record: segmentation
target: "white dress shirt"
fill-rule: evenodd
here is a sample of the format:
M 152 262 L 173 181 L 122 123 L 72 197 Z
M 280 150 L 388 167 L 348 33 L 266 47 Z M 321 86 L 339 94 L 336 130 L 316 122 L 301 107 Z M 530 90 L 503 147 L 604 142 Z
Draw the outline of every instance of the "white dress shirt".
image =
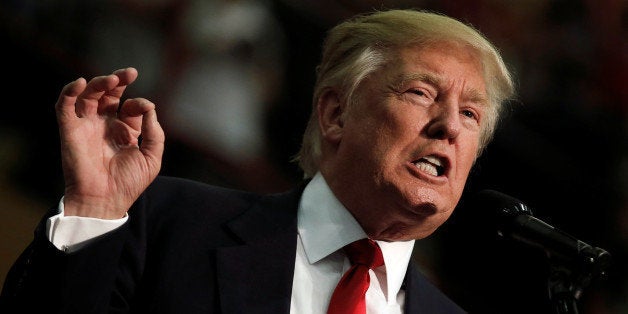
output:
M 367 237 L 358 223 L 334 195 L 321 174 L 317 173 L 306 187 L 299 204 L 298 213 L 298 236 L 291 304 L 291 314 L 325 314 L 333 291 L 342 276 L 350 267 L 350 262 L 342 250 L 345 245 L 357 240 Z M 401 288 L 408 264 L 410 260 L 414 244 L 414 240 L 402 242 L 389 242 L 377 241 L 382 251 L 385 265 L 369 271 L 371 277 L 370 286 L 366 294 L 367 314 L 382 313 L 390 314 L 403 313 L 405 293 Z M 113 230 L 122 225 L 128 220 L 128 215 L 121 219 L 111 220 L 71 216 L 65 217 L 63 213 L 63 197 L 59 205 L 60 213 L 47 220 L 47 234 L 49 239 L 57 248 L 66 252 L 76 251 L 90 242 L 93 238 Z
M 298 208 L 298 237 L 291 307 L 291 314 L 325 313 L 333 292 L 342 275 L 352 266 L 341 248 L 354 241 L 367 237 L 358 223 L 334 195 L 320 173 L 317 173 L 305 189 Z M 377 241 L 382 251 L 385 265 L 369 271 L 371 277 L 370 286 L 366 294 L 367 313 L 403 313 L 405 293 L 401 288 L 408 264 L 413 250 L 414 240 L 403 242 L 389 242 Z
M 123 218 L 110 220 L 87 217 L 73 216 L 64 216 L 64 203 L 62 197 L 59 203 L 59 214 L 53 216 L 48 219 L 46 223 L 46 233 L 50 242 L 60 250 L 69 253 L 77 250 L 83 247 L 98 236 L 114 230 L 124 224 L 128 219 L 128 213 Z

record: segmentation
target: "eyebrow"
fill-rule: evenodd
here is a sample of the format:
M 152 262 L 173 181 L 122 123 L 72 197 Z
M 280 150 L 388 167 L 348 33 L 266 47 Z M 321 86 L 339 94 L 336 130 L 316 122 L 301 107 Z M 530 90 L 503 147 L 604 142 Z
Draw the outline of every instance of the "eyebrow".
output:
M 399 87 L 399 89 L 404 86 L 409 82 L 416 81 L 420 81 L 438 87 L 442 86 L 443 79 L 439 76 L 427 73 L 412 73 L 408 74 L 402 74 L 398 76 L 394 85 L 395 86 Z M 477 103 L 483 106 L 488 106 L 488 99 L 485 94 L 478 90 L 473 88 L 465 89 L 463 96 L 465 100 L 472 102 Z
M 413 73 L 409 74 L 402 74 L 398 76 L 396 86 L 403 86 L 412 81 L 420 81 L 425 82 L 431 85 L 440 86 L 442 82 L 441 78 L 435 75 L 424 73 Z

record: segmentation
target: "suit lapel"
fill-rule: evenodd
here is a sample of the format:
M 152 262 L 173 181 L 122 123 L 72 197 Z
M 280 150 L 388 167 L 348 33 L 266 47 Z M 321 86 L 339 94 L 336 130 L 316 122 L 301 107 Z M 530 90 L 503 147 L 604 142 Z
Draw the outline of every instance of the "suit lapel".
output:
M 422 313 L 445 314 L 460 314 L 467 313 L 446 296 L 424 276 L 420 272 L 417 265 L 411 260 L 406 274 L 405 283 L 406 294 L 405 303 L 405 313 Z
M 264 197 L 259 201 L 248 211 L 227 225 L 228 229 L 240 240 L 242 244 L 217 250 L 217 271 L 220 299 L 222 311 L 226 313 L 289 313 L 290 306 L 297 237 L 297 212 L 298 204 L 303 188 L 301 187 L 285 194 Z

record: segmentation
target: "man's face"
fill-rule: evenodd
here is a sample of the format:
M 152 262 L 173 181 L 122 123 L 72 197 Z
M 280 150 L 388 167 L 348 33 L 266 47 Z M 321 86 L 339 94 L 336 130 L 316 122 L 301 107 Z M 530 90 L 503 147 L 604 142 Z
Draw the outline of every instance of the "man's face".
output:
M 426 47 L 412 47 L 401 50 L 399 57 L 365 80 L 357 90 L 354 104 L 348 106 L 341 121 L 341 136 L 336 144 L 335 161 L 331 167 L 320 167 L 337 197 L 345 205 L 371 237 L 387 241 L 417 239 L 427 237 L 449 218 L 461 196 L 465 183 L 478 151 L 481 123 L 485 116 L 488 103 L 481 65 L 475 53 L 467 48 L 451 43 L 442 43 Z

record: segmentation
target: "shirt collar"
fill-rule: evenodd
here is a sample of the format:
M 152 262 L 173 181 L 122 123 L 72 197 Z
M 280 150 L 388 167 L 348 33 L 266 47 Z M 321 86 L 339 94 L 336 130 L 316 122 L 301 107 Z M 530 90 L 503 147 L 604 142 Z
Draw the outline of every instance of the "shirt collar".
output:
M 300 203 L 298 213 L 298 228 L 308 260 L 312 264 L 329 255 L 352 242 L 367 237 L 366 233 L 362 229 L 358 223 L 351 214 L 340 202 L 335 196 L 320 173 L 317 173 L 308 184 L 304 190 Z
M 320 172 L 319 171 L 312 179 L 305 188 L 299 205 L 298 216 L 298 229 L 309 264 L 313 264 L 335 252 L 351 242 L 368 237 L 352 215 L 340 202 L 333 193 Z M 402 285 L 406 270 L 411 257 L 414 244 L 414 240 L 409 241 L 391 242 L 377 241 L 382 251 L 386 267 L 386 276 L 389 293 L 396 295 Z

